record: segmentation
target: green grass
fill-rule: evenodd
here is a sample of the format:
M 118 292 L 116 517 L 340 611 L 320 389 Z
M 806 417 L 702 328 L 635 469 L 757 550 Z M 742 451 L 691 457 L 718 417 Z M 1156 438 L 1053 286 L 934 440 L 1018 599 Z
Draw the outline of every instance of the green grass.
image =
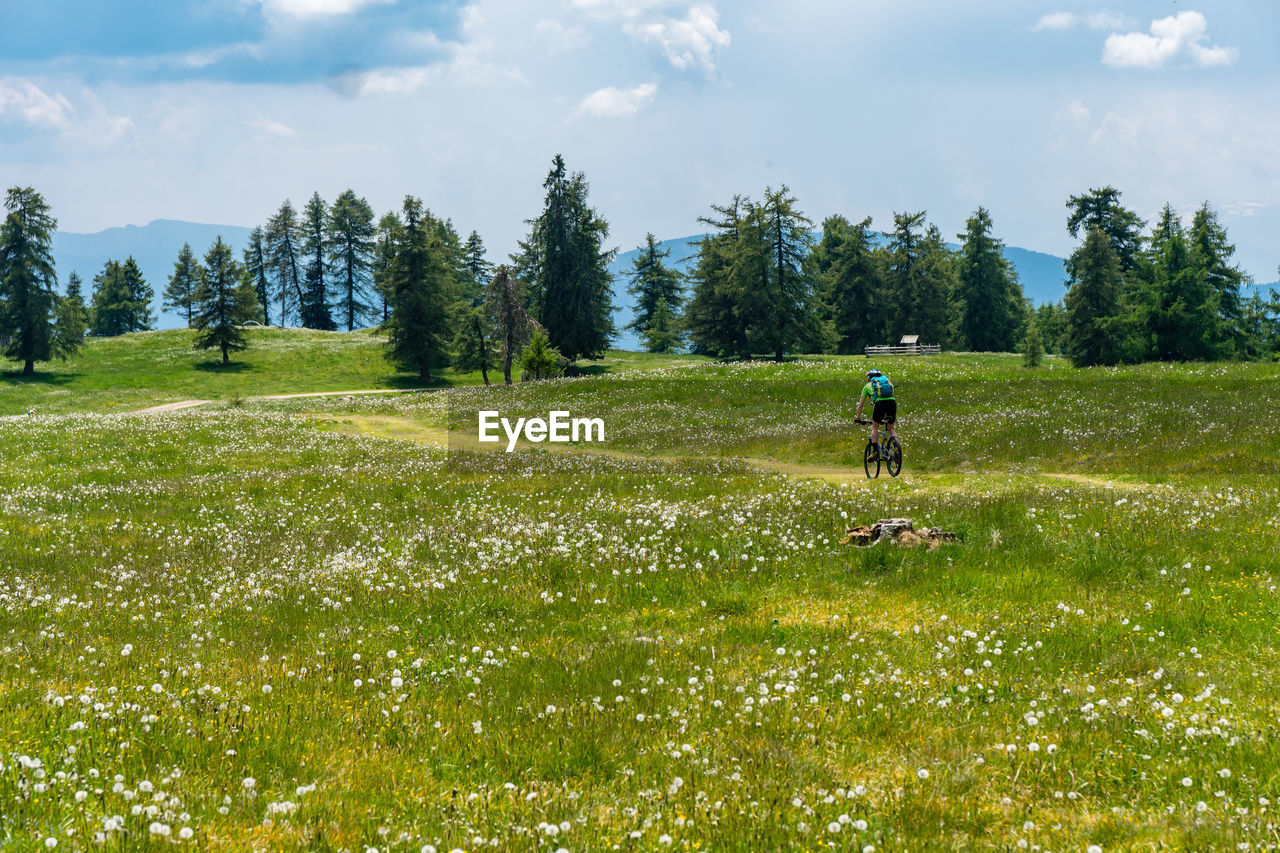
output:
M 112 338 L 88 339 L 81 352 L 69 360 L 40 363 L 35 377 L 22 377 L 19 364 L 0 360 L 0 414 L 51 413 L 78 411 L 129 411 L 162 403 L 190 399 L 236 401 L 255 396 L 345 390 L 415 388 L 425 386 L 416 374 L 399 371 L 384 358 L 385 339 L 372 329 L 346 333 L 293 329 L 259 328 L 245 330 L 249 349 L 232 355 L 232 365 L 222 366 L 219 353 L 194 349 L 194 333 L 186 330 L 135 333 Z M 619 370 L 654 369 L 697 360 L 690 357 L 652 355 L 612 351 L 603 359 L 583 365 L 586 374 L 597 375 Z M 432 373 L 435 380 L 426 387 L 482 384 L 482 375 L 443 368 Z M 491 372 L 490 381 L 501 381 L 500 371 Z
M 48 836 L 68 847 L 165 848 L 186 828 L 199 849 L 669 849 L 932 849 L 1233 849 L 1277 844 L 1273 807 L 1280 776 L 1276 574 L 1280 523 L 1274 366 L 1200 365 L 1100 371 L 1022 370 L 1011 357 L 951 356 L 887 365 L 902 402 L 908 457 L 903 479 L 866 482 L 843 464 L 862 435 L 849 425 L 861 358 L 739 365 L 619 359 L 604 375 L 536 386 L 448 389 L 409 397 L 264 401 L 150 417 L 44 414 L 0 419 L 0 848 L 41 851 Z M 464 433 L 481 404 L 513 414 L 559 408 L 606 417 L 611 455 L 568 452 L 479 453 L 433 446 L 444 426 Z M 845 525 L 891 515 L 957 531 L 961 541 L 932 550 L 838 546 Z M 65 409 L 97 407 L 102 390 L 71 391 Z M 737 455 L 815 474 L 815 479 L 765 472 Z M 1096 438 L 1111 435 L 1124 452 L 1093 452 Z

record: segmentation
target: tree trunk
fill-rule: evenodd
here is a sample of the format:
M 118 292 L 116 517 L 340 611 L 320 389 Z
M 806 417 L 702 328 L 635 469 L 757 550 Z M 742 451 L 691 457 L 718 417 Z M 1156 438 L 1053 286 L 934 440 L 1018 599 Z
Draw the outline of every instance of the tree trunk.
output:
M 511 372 L 512 361 L 510 357 L 504 358 L 503 367 L 505 385 L 512 385 Z
M 23 376 L 34 376 L 34 359 L 26 359 L 24 363 Z
M 487 373 L 487 366 L 482 361 L 481 365 L 482 375 L 485 385 L 489 387 L 490 383 Z
M 222 363 L 224 366 L 229 365 L 229 355 L 227 346 L 224 344 L 222 347 Z
M 429 382 L 431 379 L 429 365 L 423 364 L 420 369 L 420 380 Z

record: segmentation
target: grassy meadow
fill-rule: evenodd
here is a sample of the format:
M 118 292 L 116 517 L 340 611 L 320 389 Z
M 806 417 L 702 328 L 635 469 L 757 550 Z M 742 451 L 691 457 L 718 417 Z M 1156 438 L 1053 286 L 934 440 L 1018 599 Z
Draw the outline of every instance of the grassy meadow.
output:
M 1049 850 L 1268 849 L 1280 844 L 1274 801 L 1280 794 L 1280 598 L 1280 365 L 1163 365 L 1076 371 L 1055 360 L 1032 372 L 1011 356 L 953 355 L 881 364 L 897 385 L 906 460 L 902 478 L 866 481 L 859 465 L 865 432 L 851 423 L 863 358 L 736 364 L 616 355 L 597 376 L 491 389 L 445 373 L 451 387 L 391 397 L 251 399 L 266 394 L 397 386 L 372 337 L 266 332 L 238 373 L 204 370 L 175 333 L 146 377 L 125 376 L 131 340 L 103 341 L 42 384 L 0 380 L 0 556 L 0 849 L 398 850 Z M 485 407 L 512 417 L 561 409 L 607 421 L 603 447 L 477 451 L 475 412 Z M 845 526 L 893 515 L 956 531 L 960 541 L 933 549 L 839 546 Z M 185 396 L 216 401 L 198 409 L 139 417 L 123 411 Z

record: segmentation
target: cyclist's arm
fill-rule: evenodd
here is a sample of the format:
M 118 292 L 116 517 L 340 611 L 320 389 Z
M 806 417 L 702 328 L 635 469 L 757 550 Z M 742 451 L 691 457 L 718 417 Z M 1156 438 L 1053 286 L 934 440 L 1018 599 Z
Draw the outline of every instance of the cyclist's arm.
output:
M 855 419 L 860 421 L 862 418 L 862 414 L 864 405 L 865 397 L 860 396 L 858 401 L 856 414 Z

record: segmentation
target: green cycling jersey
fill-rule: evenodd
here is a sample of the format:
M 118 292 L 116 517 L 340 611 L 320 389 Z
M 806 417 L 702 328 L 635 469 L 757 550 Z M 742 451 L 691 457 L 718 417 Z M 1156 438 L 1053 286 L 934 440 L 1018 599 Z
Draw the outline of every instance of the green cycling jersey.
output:
M 862 390 L 861 396 L 869 398 L 873 404 L 879 400 L 889 400 L 894 399 L 892 390 L 885 396 L 879 396 L 878 393 L 879 390 L 874 383 L 869 381 Z

